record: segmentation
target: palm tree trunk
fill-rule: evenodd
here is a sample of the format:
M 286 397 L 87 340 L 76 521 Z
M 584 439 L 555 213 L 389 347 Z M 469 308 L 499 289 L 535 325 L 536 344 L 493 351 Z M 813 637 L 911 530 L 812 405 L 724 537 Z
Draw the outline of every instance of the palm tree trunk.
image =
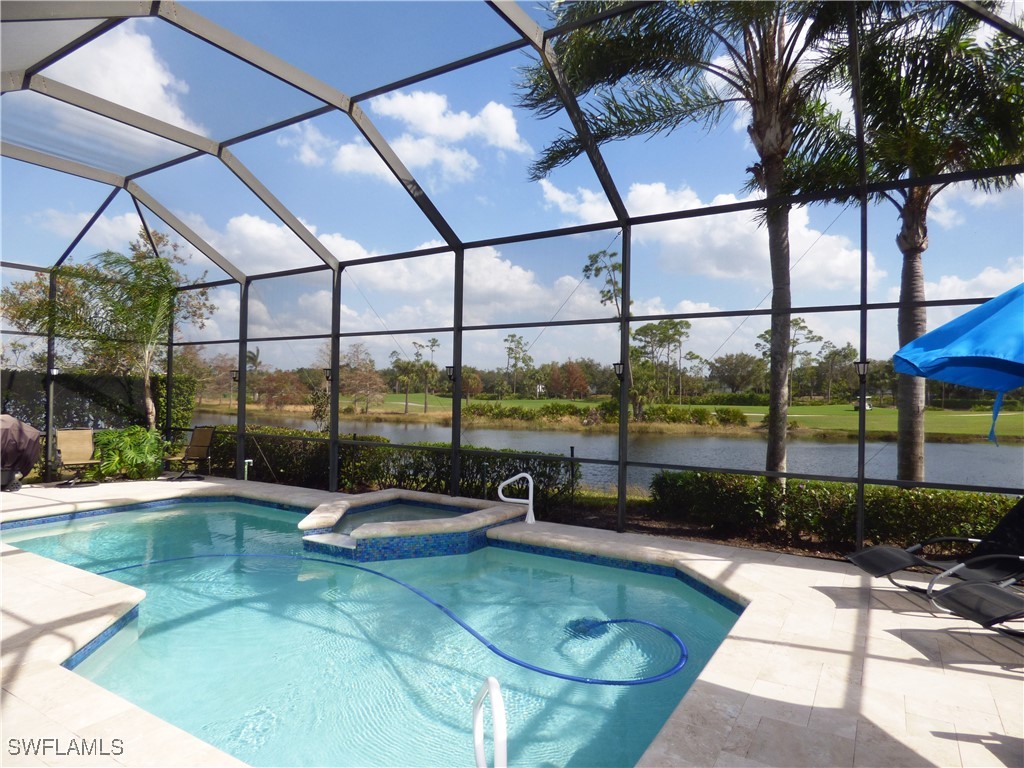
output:
M 901 211 L 901 231 L 896 240 L 903 256 L 898 315 L 898 334 L 901 347 L 924 334 L 927 329 L 927 314 L 924 306 L 925 294 L 922 256 L 928 245 L 926 218 L 928 194 L 928 188 L 914 188 Z M 926 382 L 924 378 L 901 374 L 898 378 L 897 405 L 898 409 L 897 476 L 900 480 L 923 481 L 925 472 L 924 452 L 925 436 L 924 410 Z
M 151 378 L 148 369 L 143 374 L 143 385 L 144 405 L 148 428 L 152 430 L 156 428 L 156 408 L 152 392 Z
M 770 350 L 768 429 L 766 457 L 766 471 L 786 472 L 787 467 L 787 451 L 786 440 L 788 424 L 791 326 L 791 300 L 789 227 L 788 206 L 768 209 L 766 219 L 773 293 Z M 781 189 L 782 165 L 781 157 L 776 163 L 766 157 L 764 164 L 766 193 L 769 199 Z

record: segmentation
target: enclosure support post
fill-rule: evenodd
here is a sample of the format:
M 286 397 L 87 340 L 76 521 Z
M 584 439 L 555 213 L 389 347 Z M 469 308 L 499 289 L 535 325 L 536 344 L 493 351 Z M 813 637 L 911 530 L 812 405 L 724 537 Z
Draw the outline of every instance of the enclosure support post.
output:
M 625 225 L 622 230 L 622 242 L 620 316 L 620 347 L 619 360 L 623 365 L 624 374 L 620 383 L 619 406 L 617 493 L 617 532 L 625 531 L 626 513 L 628 445 L 629 393 L 631 381 L 631 368 L 629 364 L 630 332 L 629 324 L 631 256 L 631 226 Z
M 332 305 L 330 351 L 330 373 L 328 403 L 329 414 L 328 425 L 329 450 L 328 491 L 337 492 L 340 486 L 339 465 L 339 355 L 340 315 L 343 267 L 339 265 L 334 268 L 332 276 Z
M 859 383 L 858 440 L 855 539 L 855 546 L 858 551 L 864 547 L 865 512 L 864 501 L 866 438 L 866 377 L 868 362 L 867 320 L 868 228 L 867 182 L 864 133 L 863 110 L 861 95 L 859 44 L 856 10 L 852 4 L 848 6 L 848 31 L 850 43 L 850 68 L 857 146 L 860 222 L 860 256 L 859 361 L 857 369 Z
M 44 380 L 46 395 L 46 409 L 44 430 L 46 442 L 46 454 L 44 466 L 44 482 L 53 481 L 56 462 L 55 427 L 54 420 L 55 372 L 56 353 L 55 348 L 55 331 L 53 317 L 51 313 L 47 331 L 47 368 Z M 52 314 L 56 301 L 57 288 L 56 283 L 56 268 L 49 273 L 49 291 L 48 298 Z
M 245 456 L 246 402 L 247 386 L 247 338 L 250 279 L 246 278 L 240 285 L 238 367 L 236 426 L 235 478 L 241 480 L 243 475 Z
M 460 247 L 455 252 L 454 283 L 453 352 L 452 362 L 453 370 L 452 390 L 451 463 L 450 495 L 457 497 L 460 493 L 461 467 L 461 426 L 462 394 L 463 320 L 465 249 Z

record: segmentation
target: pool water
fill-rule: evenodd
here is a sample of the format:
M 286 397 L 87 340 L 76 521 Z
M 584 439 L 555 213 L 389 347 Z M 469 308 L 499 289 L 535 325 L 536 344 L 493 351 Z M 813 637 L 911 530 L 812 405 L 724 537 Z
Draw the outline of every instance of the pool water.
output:
M 251 765 L 444 766 L 473 764 L 472 701 L 489 674 L 500 681 L 507 711 L 510 766 L 622 766 L 635 764 L 737 618 L 732 610 L 672 578 L 489 547 L 464 555 L 374 563 L 372 570 L 303 554 L 295 513 L 234 502 L 113 514 L 4 532 L 5 542 L 96 572 L 127 567 L 109 576 L 146 590 L 138 618 L 79 665 L 75 671 Z M 545 676 L 503 660 L 428 601 L 373 571 L 407 582 L 450 609 L 501 650 L 537 666 L 588 677 L 636 679 L 671 668 L 678 650 L 663 634 L 639 625 L 615 625 L 586 637 L 575 630 L 581 619 L 636 618 L 658 623 L 684 639 L 690 659 L 679 674 L 652 684 L 625 686 L 588 685 Z
M 362 510 L 358 507 L 350 508 L 335 527 L 334 531 L 338 533 L 349 534 L 361 525 L 379 522 L 403 522 L 453 518 L 474 510 L 470 508 L 456 509 L 420 504 L 397 502 L 390 502 L 382 506 Z

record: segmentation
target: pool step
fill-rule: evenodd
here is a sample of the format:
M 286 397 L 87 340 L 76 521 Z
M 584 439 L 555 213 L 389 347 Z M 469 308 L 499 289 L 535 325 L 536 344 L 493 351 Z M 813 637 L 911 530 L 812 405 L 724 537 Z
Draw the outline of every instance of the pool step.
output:
M 326 533 L 324 534 L 315 534 L 302 537 L 303 541 L 307 541 L 340 549 L 346 549 L 354 551 L 356 548 L 356 540 L 351 536 L 347 534 L 333 533 Z

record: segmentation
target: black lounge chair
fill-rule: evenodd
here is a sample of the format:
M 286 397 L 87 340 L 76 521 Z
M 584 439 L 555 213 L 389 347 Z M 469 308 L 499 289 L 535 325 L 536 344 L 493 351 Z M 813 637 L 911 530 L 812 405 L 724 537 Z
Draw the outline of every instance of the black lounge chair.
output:
M 929 588 L 894 580 L 893 574 L 915 566 L 931 572 L 945 572 L 959 565 L 952 575 L 964 580 L 1010 583 L 1024 577 L 1024 514 L 1024 498 L 1022 498 L 984 538 L 940 537 L 927 540 L 904 549 L 886 545 L 874 546 L 848 556 L 849 560 L 873 577 L 886 576 L 895 586 L 925 594 Z M 965 556 L 934 559 L 924 557 L 924 548 L 930 545 L 954 542 L 975 545 Z
M 932 603 L 940 610 L 957 615 L 985 627 L 1016 638 L 1024 638 L 1024 630 L 1006 626 L 1001 626 L 1008 622 L 1024 618 L 1024 593 L 1011 586 L 1001 586 L 988 582 L 967 581 L 956 583 L 946 588 L 931 594 Z
M 189 444 L 184 448 L 182 452 L 174 456 L 165 457 L 165 464 L 180 463 L 184 467 L 179 475 L 167 479 L 171 481 L 189 479 L 203 480 L 203 476 L 189 471 L 190 467 L 198 468 L 199 464 L 204 461 L 207 463 L 207 471 L 210 471 L 211 452 L 215 429 L 213 426 L 195 427 L 192 433 Z

